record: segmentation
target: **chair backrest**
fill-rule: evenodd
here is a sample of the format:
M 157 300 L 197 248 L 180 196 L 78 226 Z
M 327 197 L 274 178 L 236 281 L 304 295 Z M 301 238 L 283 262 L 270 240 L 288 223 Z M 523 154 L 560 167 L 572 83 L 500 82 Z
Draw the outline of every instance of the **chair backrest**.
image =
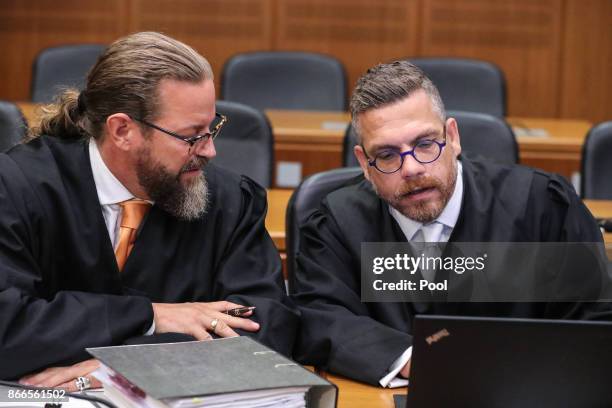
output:
M 326 195 L 342 186 L 349 180 L 356 177 L 362 173 L 360 167 L 351 167 L 335 169 L 315 174 L 304 180 L 297 188 L 292 195 L 288 204 L 286 215 L 286 227 L 287 271 L 289 292 L 292 293 L 294 286 L 294 279 L 296 268 L 296 258 L 299 248 L 299 233 L 300 227 L 307 219 L 319 206 L 321 202 Z
M 518 145 L 514 134 L 510 126 L 502 119 L 491 115 L 473 112 L 453 111 L 447 111 L 447 116 L 457 119 L 462 151 L 470 156 L 479 155 L 503 164 L 514 164 L 519 162 Z M 357 142 L 357 138 L 353 129 L 350 125 L 346 130 L 343 145 L 343 162 L 345 166 L 356 166 L 358 162 L 352 151 Z
M 342 63 L 333 57 L 315 53 L 271 51 L 269 52 L 254 52 L 235 55 L 226 62 L 223 69 L 221 81 L 221 99 L 243 103 L 261 110 L 270 109 L 315 110 L 344 111 L 347 105 L 346 98 L 346 74 Z
M 349 124 L 345 131 L 343 142 L 343 166 L 348 167 L 359 166 L 359 162 L 355 156 L 353 150 L 354 146 L 357 145 L 357 136 L 353 127 L 352 124 Z
M 505 78 L 500 68 L 491 63 L 478 60 L 454 58 L 410 58 L 409 61 L 421 68 L 437 87 L 447 110 L 455 110 L 485 113 L 502 118 L 506 116 L 506 87 Z
M 63 90 L 70 87 L 79 89 L 83 88 L 88 71 L 95 63 L 106 47 L 105 45 L 91 44 L 82 44 L 78 45 L 69 45 L 47 48 L 40 52 L 36 58 L 33 67 L 32 85 L 31 96 L 33 102 L 40 103 L 48 103 L 52 101 L 55 96 Z
M 15 104 L 8 102 L 0 101 L 0 152 L 4 151 L 20 142 L 25 136 L 27 132 L 27 123 L 19 108 Z
M 265 188 L 269 188 L 272 183 L 272 175 L 274 159 L 274 143 L 271 128 L 267 118 L 263 113 L 249 106 L 233 102 L 223 101 L 217 101 L 216 108 L 218 112 L 227 116 L 228 121 L 215 141 L 217 156 L 213 159 L 214 163 L 231 171 L 248 176 Z
M 519 155 L 518 144 L 514 133 L 511 128 L 504 119 L 487 114 L 471 112 L 457 111 L 447 111 L 447 116 L 455 118 L 457 122 L 460 136 L 460 140 L 462 151 L 470 155 L 479 155 L 494 161 L 505 164 L 516 164 L 519 160 Z
M 594 126 L 588 133 L 582 150 L 581 179 L 581 196 L 585 199 L 601 199 L 612 200 L 612 121 L 607 121 Z

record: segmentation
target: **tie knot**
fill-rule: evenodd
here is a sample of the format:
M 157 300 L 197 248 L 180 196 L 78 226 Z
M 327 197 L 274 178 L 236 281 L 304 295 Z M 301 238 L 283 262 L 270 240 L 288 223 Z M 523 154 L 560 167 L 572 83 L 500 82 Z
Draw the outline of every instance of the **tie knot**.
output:
M 444 224 L 434 221 L 433 223 L 422 225 L 416 232 L 411 240 L 415 242 L 423 242 L 436 243 L 440 241 L 444 228 Z
M 134 229 L 134 230 L 138 229 L 139 225 L 149 209 L 151 205 L 147 202 L 142 200 L 132 199 L 119 203 L 122 209 L 122 217 L 120 226 L 126 228 Z

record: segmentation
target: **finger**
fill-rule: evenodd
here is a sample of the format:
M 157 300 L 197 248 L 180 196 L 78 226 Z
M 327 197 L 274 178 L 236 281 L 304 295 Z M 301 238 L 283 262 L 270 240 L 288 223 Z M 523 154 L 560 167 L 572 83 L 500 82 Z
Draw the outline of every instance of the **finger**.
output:
M 89 370 L 85 368 L 75 365 L 67 367 L 57 370 L 50 376 L 46 378 L 37 385 L 47 387 L 58 387 L 59 385 L 73 380 L 80 376 L 85 376 L 94 370 Z
M 80 362 L 68 367 L 56 367 L 46 370 L 46 376 L 40 376 L 34 385 L 50 387 L 56 387 L 64 383 L 74 379 L 80 376 L 86 376 L 97 369 L 99 366 L 99 362 L 94 359 L 91 359 Z
M 260 326 L 258 323 L 246 318 L 240 317 L 236 317 L 228 315 L 227 314 L 218 312 L 213 316 L 225 322 L 229 326 L 233 328 L 243 329 L 244 330 L 253 332 L 259 330 Z
M 209 325 L 209 330 L 214 333 L 221 337 L 237 337 L 238 335 L 232 328 L 228 326 L 226 322 L 220 319 L 213 319 Z M 217 324 L 213 328 L 212 321 L 217 320 Z
M 203 303 L 209 308 L 219 312 L 224 312 L 231 309 L 244 307 L 243 305 L 227 301 L 216 301 L 218 302 Z
M 75 366 L 80 368 L 87 372 L 88 373 L 93 371 L 99 368 L 100 364 L 99 360 L 93 359 L 88 359 L 90 360 L 85 360 L 76 364 L 75 365 Z
M 78 391 L 77 387 L 76 386 L 75 380 L 72 380 L 61 384 L 56 387 L 59 388 L 66 390 L 66 392 L 73 393 Z
M 37 373 L 31 374 L 22 378 L 21 378 L 19 382 L 25 385 L 29 385 L 36 386 L 44 383 L 51 377 L 55 375 L 57 371 L 64 370 L 68 367 L 51 367 Z
M 211 335 L 205 328 L 205 326 L 196 325 L 195 324 L 193 328 L 189 334 L 190 334 L 198 340 L 211 340 L 213 339 Z
M 79 391 L 77 386 L 76 385 L 76 378 L 74 379 L 66 382 L 59 385 L 58 388 L 62 388 L 66 390 L 68 392 L 77 392 Z M 102 388 L 102 384 L 96 377 L 92 376 L 86 376 L 90 381 L 90 386 L 88 389 Z

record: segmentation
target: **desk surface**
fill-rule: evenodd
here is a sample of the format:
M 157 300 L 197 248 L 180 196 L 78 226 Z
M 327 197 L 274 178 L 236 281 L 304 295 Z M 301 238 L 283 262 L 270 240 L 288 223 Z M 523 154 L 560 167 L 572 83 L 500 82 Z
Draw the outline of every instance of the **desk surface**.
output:
M 266 226 L 275 243 L 280 251 L 285 251 L 285 217 L 287 205 L 293 190 L 275 189 L 270 189 L 268 192 L 268 213 L 266 219 Z M 596 218 L 612 218 L 612 200 L 585 200 L 586 205 Z M 605 233 L 604 238 L 607 246 L 612 245 L 612 233 Z
M 293 190 L 279 189 L 270 189 L 267 191 L 268 203 L 268 210 L 265 221 L 266 227 L 276 245 L 277 249 L 280 251 L 284 251 L 286 247 L 285 238 L 286 233 L 285 226 L 285 221 L 286 209 Z
M 269 117 L 275 139 L 275 153 L 277 161 L 300 162 L 303 168 L 302 175 L 306 176 L 318 172 L 341 166 L 342 149 L 345 130 L 350 120 L 349 114 L 344 112 L 297 111 L 280 110 L 269 110 L 265 112 Z M 545 118 L 530 118 L 508 117 L 507 120 L 517 134 L 521 163 L 561 174 L 569 178 L 574 172 L 579 171 L 581 150 L 586 135 L 591 126 L 591 122 L 580 120 Z M 30 124 L 36 123 L 38 105 L 27 102 L 19 102 L 19 106 Z
M 407 387 L 392 389 L 384 389 L 380 387 L 376 387 L 350 380 L 340 376 L 327 374 L 325 379 L 337 385 L 339 390 L 338 403 L 338 408 L 394 408 L 393 394 L 407 394 Z
M 349 114 L 344 112 L 290 111 L 286 110 L 267 110 L 266 113 L 270 120 L 276 137 L 281 141 L 291 142 L 308 141 L 312 142 L 312 137 L 318 141 L 341 142 L 344 136 L 344 132 L 350 120 Z M 507 122 L 514 128 L 519 145 L 525 144 L 532 146 L 541 146 L 560 145 L 573 148 L 582 146 L 586 135 L 592 124 L 584 120 L 545 118 L 506 117 Z
M 270 120 L 277 141 L 284 142 L 302 142 L 311 143 L 315 139 L 317 143 L 342 143 L 344 132 L 350 120 L 349 114 L 344 112 L 297 111 L 283 110 L 267 110 L 266 113 Z M 591 126 L 590 122 L 583 120 L 544 118 L 531 118 L 507 117 L 507 121 L 516 131 L 519 145 L 527 144 L 531 148 L 544 148 L 548 149 L 552 146 L 560 146 L 561 150 L 568 149 L 573 150 L 577 147 L 581 147 L 587 133 Z M 30 102 L 17 102 L 29 123 L 36 123 L 38 105 Z

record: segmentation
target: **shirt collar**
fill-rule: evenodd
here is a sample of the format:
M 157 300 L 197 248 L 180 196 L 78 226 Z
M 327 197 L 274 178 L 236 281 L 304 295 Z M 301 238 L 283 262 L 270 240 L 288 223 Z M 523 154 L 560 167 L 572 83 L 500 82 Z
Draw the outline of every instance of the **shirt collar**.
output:
M 113 174 L 108 168 L 102 158 L 95 140 L 92 137 L 89 141 L 89 151 L 90 161 L 99 201 L 101 205 L 115 204 L 135 198 L 129 191 Z
M 463 194 L 463 190 L 462 163 L 458 159 L 457 164 L 457 176 L 453 193 L 447 204 L 437 219 L 431 222 L 438 222 L 442 224 L 447 228 L 453 229 L 457 222 L 459 216 Z M 396 209 L 389 205 L 389 212 L 398 223 L 408 240 L 411 240 L 417 232 L 423 225 L 422 223 L 411 219 L 401 213 Z

